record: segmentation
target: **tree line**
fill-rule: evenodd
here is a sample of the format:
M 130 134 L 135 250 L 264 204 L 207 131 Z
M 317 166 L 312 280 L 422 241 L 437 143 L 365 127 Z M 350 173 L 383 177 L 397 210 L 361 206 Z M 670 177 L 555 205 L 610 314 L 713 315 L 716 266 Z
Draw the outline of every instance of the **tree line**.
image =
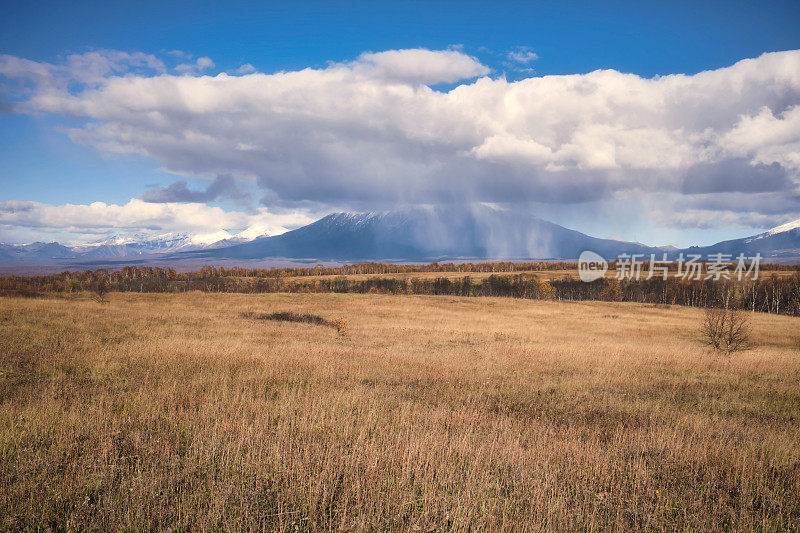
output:
M 800 270 L 790 274 L 763 273 L 758 279 L 728 280 L 683 279 L 676 277 L 620 280 L 603 278 L 587 283 L 568 275 L 561 279 L 545 280 L 533 273 L 513 273 L 531 269 L 532 263 L 493 263 L 458 265 L 466 275 L 455 277 L 396 277 L 393 273 L 435 272 L 441 265 L 386 265 L 379 262 L 333 268 L 319 267 L 304 269 L 271 269 L 255 270 L 206 267 L 195 273 L 179 273 L 170 268 L 136 267 L 130 266 L 114 271 L 100 270 L 25 277 L 13 276 L 0 278 L 0 295 L 34 296 L 44 293 L 71 293 L 85 291 L 104 294 L 110 291 L 127 292 L 182 292 L 193 291 L 235 293 L 355 293 L 406 294 L 529 298 L 534 299 L 618 301 L 701 307 L 725 306 L 770 313 L 800 316 Z M 480 279 L 472 278 L 469 274 L 492 265 L 509 269 Z M 376 273 L 382 275 L 359 279 L 345 276 L 349 273 Z M 563 269 L 562 265 L 576 266 L 569 263 L 544 263 L 554 269 Z

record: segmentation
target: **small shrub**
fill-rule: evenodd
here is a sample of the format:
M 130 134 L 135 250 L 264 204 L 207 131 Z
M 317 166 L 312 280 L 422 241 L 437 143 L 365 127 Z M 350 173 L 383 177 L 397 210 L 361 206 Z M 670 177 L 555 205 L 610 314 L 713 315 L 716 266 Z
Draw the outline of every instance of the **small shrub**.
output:
M 749 319 L 745 312 L 727 307 L 721 308 L 708 307 L 706 309 L 701 330 L 706 343 L 715 350 L 730 354 L 747 348 L 749 340 Z
M 330 322 L 331 325 L 336 328 L 338 333 L 343 334 L 345 333 L 348 325 L 346 321 L 343 319 L 335 319 L 331 321 Z

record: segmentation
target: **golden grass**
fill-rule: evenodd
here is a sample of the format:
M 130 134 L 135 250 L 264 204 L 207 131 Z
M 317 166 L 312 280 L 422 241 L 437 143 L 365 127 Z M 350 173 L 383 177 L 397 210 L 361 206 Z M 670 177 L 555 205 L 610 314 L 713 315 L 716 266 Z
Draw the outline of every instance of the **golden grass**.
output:
M 794 317 L 753 315 L 754 349 L 725 358 L 705 350 L 699 332 L 701 310 L 599 302 L 573 303 L 506 299 L 336 294 L 189 294 L 112 294 L 108 305 L 87 298 L 0 299 L 0 524 L 1 528 L 231 530 L 640 530 L 798 530 L 800 526 L 800 322 Z M 347 320 L 347 334 L 303 324 L 247 320 L 240 313 L 281 310 Z

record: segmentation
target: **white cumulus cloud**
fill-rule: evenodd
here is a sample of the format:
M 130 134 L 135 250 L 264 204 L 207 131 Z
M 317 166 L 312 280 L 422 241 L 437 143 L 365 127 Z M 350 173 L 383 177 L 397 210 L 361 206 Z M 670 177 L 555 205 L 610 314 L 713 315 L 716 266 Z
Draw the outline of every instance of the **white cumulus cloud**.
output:
M 357 60 L 348 66 L 355 71 L 370 76 L 374 76 L 385 79 L 424 84 L 451 83 L 461 80 L 486 75 L 490 72 L 489 68 L 483 65 L 476 59 L 456 50 L 434 51 L 423 49 L 408 49 L 404 50 L 394 50 L 375 53 L 371 52 L 361 54 Z
M 769 53 L 722 68 L 693 74 L 671 74 L 650 78 L 609 70 L 571 75 L 534 76 L 517 81 L 488 77 L 490 69 L 462 51 L 413 49 L 363 53 L 354 60 L 316 68 L 267 74 L 242 69 L 242 75 L 199 75 L 200 60 L 184 75 L 168 75 L 156 58 L 143 55 L 116 56 L 106 51 L 99 58 L 71 59 L 61 66 L 9 56 L 0 56 L 0 75 L 26 83 L 30 90 L 15 108 L 18 112 L 49 113 L 85 119 L 85 124 L 68 130 L 71 139 L 104 151 L 139 154 L 155 159 L 169 171 L 189 177 L 230 176 L 234 179 L 256 181 L 269 201 L 312 202 L 324 205 L 386 202 L 429 203 L 458 201 L 567 203 L 601 201 L 616 194 L 674 194 L 691 200 L 724 193 L 754 193 L 793 201 L 785 205 L 786 213 L 800 210 L 800 51 Z M 534 61 L 532 50 L 517 50 L 516 62 Z M 63 81 L 86 76 L 87 85 L 76 90 Z M 432 89 L 440 83 L 459 83 L 447 91 Z
M 239 211 L 227 211 L 221 208 L 200 203 L 150 203 L 135 198 L 122 205 L 104 203 L 51 205 L 37 202 L 0 201 L 0 227 L 9 230 L 17 228 L 34 229 L 47 232 L 59 232 L 77 235 L 98 235 L 113 231 L 145 231 L 155 234 L 175 231 L 208 234 L 226 230 L 234 232 L 248 229 L 257 228 L 258 234 L 269 233 L 273 235 L 282 233 L 289 229 L 310 223 L 313 219 L 303 213 L 277 214 L 261 208 L 252 213 Z

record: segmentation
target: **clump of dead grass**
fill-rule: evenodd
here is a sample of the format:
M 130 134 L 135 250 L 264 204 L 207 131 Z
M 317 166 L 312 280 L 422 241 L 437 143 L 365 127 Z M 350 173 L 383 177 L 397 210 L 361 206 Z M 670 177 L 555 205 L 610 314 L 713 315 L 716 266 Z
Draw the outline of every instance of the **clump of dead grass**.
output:
M 330 327 L 336 329 L 338 333 L 343 333 L 347 327 L 347 322 L 343 319 L 328 320 L 321 316 L 307 313 L 298 313 L 290 311 L 285 311 L 269 313 L 258 313 L 250 311 L 241 313 L 242 318 L 247 318 L 259 320 L 268 320 L 272 321 L 302 323 Z

